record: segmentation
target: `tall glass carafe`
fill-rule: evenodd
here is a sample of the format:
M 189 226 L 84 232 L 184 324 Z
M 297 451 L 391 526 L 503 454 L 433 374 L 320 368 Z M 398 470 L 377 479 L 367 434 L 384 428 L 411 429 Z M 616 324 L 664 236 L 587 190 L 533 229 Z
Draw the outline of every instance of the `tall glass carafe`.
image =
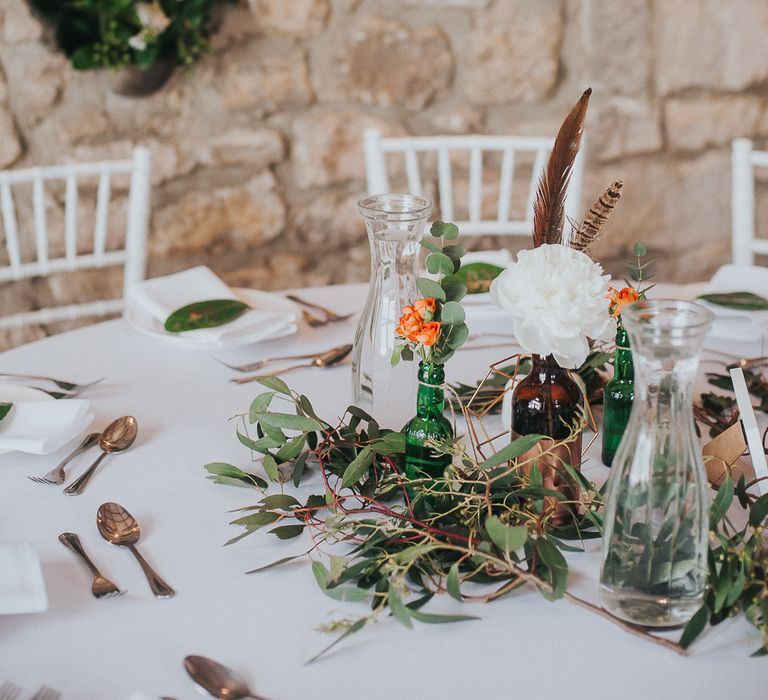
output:
M 635 374 L 635 393 L 629 422 L 615 456 L 607 492 L 602 550 L 601 593 L 605 607 L 617 616 L 637 624 L 656 627 L 677 626 L 686 623 L 703 602 L 707 579 L 708 499 L 706 475 L 693 417 L 693 384 L 704 337 L 712 322 L 712 313 L 700 306 L 686 301 L 640 301 L 624 309 L 621 317 L 630 337 Z
M 411 362 L 401 362 L 394 368 L 391 364 L 391 357 L 396 343 L 395 330 L 403 307 L 410 304 L 421 296 L 416 287 L 419 261 L 420 241 L 431 210 L 431 202 L 423 198 L 405 194 L 388 194 L 367 197 L 359 201 L 359 210 L 365 221 L 371 249 L 371 277 L 367 299 L 356 331 L 352 363 L 353 402 L 368 411 L 382 426 L 399 430 L 413 414 L 412 401 L 417 389 L 416 364 Z

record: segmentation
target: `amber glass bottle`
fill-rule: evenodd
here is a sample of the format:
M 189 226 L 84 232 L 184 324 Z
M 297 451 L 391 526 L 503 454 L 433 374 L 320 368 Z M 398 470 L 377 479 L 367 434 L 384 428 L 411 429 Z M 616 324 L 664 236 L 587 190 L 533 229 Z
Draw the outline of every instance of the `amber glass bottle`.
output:
M 571 431 L 570 427 L 579 422 L 582 414 L 583 396 L 581 389 L 566 370 L 558 365 L 553 356 L 542 356 L 533 354 L 531 371 L 514 389 L 512 397 L 512 438 L 532 434 L 544 435 L 548 438 L 523 455 L 521 461 L 533 457 L 551 446 L 552 442 L 567 438 Z M 581 434 L 572 441 L 535 462 L 544 479 L 544 487 L 561 491 L 569 499 L 578 498 L 578 489 L 563 467 L 564 462 L 578 470 L 581 459 Z M 558 520 L 567 520 L 567 508 L 558 508 Z M 523 465 L 523 472 L 529 472 L 533 462 Z

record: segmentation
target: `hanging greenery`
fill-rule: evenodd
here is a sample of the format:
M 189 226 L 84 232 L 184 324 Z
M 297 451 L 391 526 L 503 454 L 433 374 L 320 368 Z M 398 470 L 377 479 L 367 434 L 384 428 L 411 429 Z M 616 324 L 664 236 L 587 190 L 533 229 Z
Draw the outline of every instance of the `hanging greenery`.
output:
M 78 71 L 104 67 L 119 69 L 134 65 L 145 69 L 160 61 L 167 61 L 182 65 L 190 65 L 209 49 L 209 37 L 212 29 L 211 14 L 213 7 L 228 0 L 154 0 L 150 2 L 133 0 L 31 0 L 32 5 L 56 26 L 56 38 L 61 48 L 71 59 L 73 65 Z

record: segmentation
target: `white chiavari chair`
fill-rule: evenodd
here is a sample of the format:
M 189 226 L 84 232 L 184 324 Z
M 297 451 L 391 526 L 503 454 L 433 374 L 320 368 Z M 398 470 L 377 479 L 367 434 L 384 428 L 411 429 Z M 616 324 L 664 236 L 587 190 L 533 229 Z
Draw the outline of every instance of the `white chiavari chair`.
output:
M 145 275 L 146 245 L 150 209 L 151 159 L 149 148 L 137 147 L 131 160 L 78 163 L 13 170 L 0 171 L 0 223 L 7 255 L 7 265 L 0 265 L 0 282 L 5 282 L 111 266 L 122 266 L 124 270 L 123 297 L 129 287 L 143 280 Z M 123 309 L 123 298 L 71 304 L 22 312 L 0 318 L 0 329 L 6 329 L 107 315 L 119 312 Z M 107 249 L 109 208 L 114 177 L 130 176 L 124 244 L 118 249 Z M 62 255 L 55 253 L 50 245 L 46 188 L 63 184 L 64 195 L 63 218 L 64 242 Z M 86 183 L 96 184 L 96 199 L 92 243 L 86 253 L 81 251 L 83 232 L 78 230 L 78 203 L 80 199 L 80 185 Z M 24 254 L 15 197 L 24 187 L 31 188 L 31 204 L 34 244 L 31 256 Z
M 731 212 L 732 234 L 732 261 L 737 264 L 752 265 L 756 254 L 768 255 L 768 239 L 755 238 L 755 175 L 754 171 L 755 167 L 768 168 L 768 151 L 755 150 L 751 139 L 739 138 L 732 142 Z
M 442 220 L 456 222 L 463 236 L 498 235 L 530 236 L 533 224 L 533 206 L 538 182 L 552 148 L 554 138 L 477 135 L 412 137 L 383 137 L 378 130 L 370 129 L 364 132 L 364 149 L 368 194 L 382 194 L 390 191 L 386 156 L 402 153 L 409 194 L 423 195 L 423 181 L 419 158 L 428 153 L 436 156 L 438 198 Z M 486 155 L 493 153 L 500 155 L 498 198 L 493 216 L 484 216 L 483 208 L 484 162 Z M 469 155 L 466 220 L 455 220 L 456 207 L 452 156 L 461 152 Z M 516 162 L 522 153 L 533 159 L 527 190 L 525 210 L 522 216 L 512 217 L 511 208 Z M 565 206 L 566 219 L 580 221 L 584 213 L 581 209 L 581 195 L 584 149 L 584 141 L 575 162 Z M 564 232 L 570 230 L 566 224 Z

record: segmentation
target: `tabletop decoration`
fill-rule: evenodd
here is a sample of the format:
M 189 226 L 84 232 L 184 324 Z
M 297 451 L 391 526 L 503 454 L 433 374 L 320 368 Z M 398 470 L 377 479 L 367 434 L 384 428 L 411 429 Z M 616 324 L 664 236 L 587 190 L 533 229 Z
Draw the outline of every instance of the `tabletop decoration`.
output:
M 355 334 L 352 364 L 352 394 L 354 403 L 374 415 L 383 426 L 401 428 L 412 415 L 412 398 L 418 386 L 415 367 L 409 364 L 393 365 L 392 360 L 397 342 L 395 330 L 399 323 L 401 309 L 412 304 L 419 296 L 440 298 L 444 293 L 437 283 L 432 283 L 442 291 L 421 291 L 417 285 L 420 243 L 432 206 L 430 200 L 406 194 L 386 194 L 362 198 L 358 205 L 367 230 L 371 251 L 371 271 L 368 295 Z M 452 260 L 446 252 L 429 256 L 436 272 L 453 267 Z M 408 359 L 409 351 L 406 347 L 404 357 Z
M 401 360 L 412 360 L 415 356 L 419 356 L 418 387 L 416 399 L 417 415 L 408 422 L 404 429 L 406 438 L 405 475 L 408 480 L 441 476 L 451 461 L 451 453 L 436 453 L 431 446 L 431 442 L 451 440 L 455 434 L 450 422 L 445 416 L 445 376 L 444 365 L 467 339 L 469 331 L 460 302 L 467 292 L 467 284 L 457 275 L 461 268 L 461 258 L 465 251 L 464 246 L 456 244 L 444 245 L 445 240 L 455 240 L 460 234 L 455 224 L 437 221 L 432 225 L 430 233 L 441 245 L 423 239 L 420 244 L 431 252 L 426 259 L 427 271 L 438 276 L 437 280 L 422 278 L 417 279 L 417 286 L 422 293 L 432 296 L 414 301 L 412 305 L 405 306 L 394 335 L 401 341 L 394 349 L 391 361 L 394 366 Z
M 532 371 L 512 389 L 512 437 L 534 434 L 545 435 L 548 441 L 533 448 L 534 453 L 565 439 L 582 418 L 584 398 L 581 390 L 568 371 L 583 364 L 590 351 L 590 341 L 610 340 L 614 332 L 614 320 L 604 311 L 609 279 L 586 252 L 599 237 L 620 196 L 622 181 L 615 181 L 588 211 L 581 223 L 572 222 L 573 234 L 563 236 L 565 198 L 574 161 L 579 150 L 591 89 L 587 89 L 566 117 L 558 133 L 546 168 L 540 179 L 534 204 L 533 249 L 521 251 L 514 262 L 492 282 L 490 290 L 493 301 L 510 315 L 515 335 L 522 348 L 532 355 Z M 563 468 L 564 464 L 579 467 L 582 452 L 581 435 L 563 444 L 546 463 L 539 461 L 546 486 L 574 498 L 578 487 Z
M 617 323 L 614 356 L 614 374 L 605 386 L 603 407 L 602 448 L 601 458 L 604 465 L 610 467 L 627 425 L 634 396 L 634 373 L 629 338 L 621 319 L 621 313 L 624 307 L 644 298 L 651 286 L 643 287 L 643 283 L 650 279 L 651 275 L 646 272 L 651 262 L 643 262 L 643 258 L 647 253 L 647 247 L 641 242 L 636 242 L 633 247 L 635 262 L 627 266 L 629 276 L 633 283 L 627 282 L 627 286 L 620 289 L 609 288 L 609 307 L 610 313 Z
M 344 617 L 322 626 L 321 631 L 337 635 L 333 642 L 310 660 L 315 661 L 337 644 L 388 614 L 410 629 L 414 622 L 435 624 L 475 620 L 468 614 L 436 614 L 425 607 L 436 594 L 446 593 L 457 600 L 494 601 L 532 584 L 546 599 L 565 599 L 615 624 L 630 633 L 683 655 L 709 623 L 715 625 L 731 616 L 744 614 L 763 636 L 758 655 L 768 653 L 768 555 L 762 534 L 768 515 L 768 496 L 755 497 L 743 477 L 736 485 L 727 477 L 710 509 L 709 582 L 703 603 L 676 642 L 638 627 L 567 590 L 568 564 L 562 552 L 580 552 L 584 540 L 599 537 L 603 527 L 603 492 L 576 470 L 568 467 L 581 486 L 579 501 L 568 505 L 575 515 L 568 524 L 558 523 L 544 499 L 551 497 L 564 501 L 564 495 L 546 489 L 536 467 L 527 472 L 509 464 L 544 438 L 532 435 L 516 439 L 486 459 L 477 459 L 451 440 L 433 446 L 457 456 L 441 477 L 407 483 L 403 474 L 405 434 L 381 428 L 365 411 L 351 405 L 340 419 L 324 420 L 317 415 L 308 396 L 293 391 L 280 378 L 265 376 L 259 380 L 266 390 L 256 397 L 235 431 L 239 441 L 259 456 L 268 481 L 228 463 L 206 464 L 209 477 L 218 483 L 256 489 L 262 494 L 257 504 L 241 507 L 233 524 L 244 530 L 226 543 L 232 544 L 264 528 L 281 540 L 310 534 L 308 551 L 256 566 L 249 574 L 268 572 L 296 559 L 308 558 L 318 587 L 334 601 L 366 604 L 368 609 L 357 617 Z M 749 524 L 741 529 L 734 528 L 726 514 L 731 504 L 746 510 Z M 426 509 L 418 514 L 409 493 L 416 489 L 440 497 L 422 500 Z M 313 493 L 288 493 L 291 484 L 320 487 Z
M 708 522 L 707 518 L 708 488 L 701 450 L 696 436 L 692 407 L 693 384 L 705 335 L 714 316 L 702 306 L 686 302 L 666 301 L 640 301 L 624 309 L 622 316 L 632 344 L 638 402 L 634 403 L 627 429 L 614 459 L 614 470 L 608 482 L 600 583 L 603 602 L 613 613 L 629 621 L 646 626 L 673 626 L 686 623 L 702 604 L 706 589 Z

